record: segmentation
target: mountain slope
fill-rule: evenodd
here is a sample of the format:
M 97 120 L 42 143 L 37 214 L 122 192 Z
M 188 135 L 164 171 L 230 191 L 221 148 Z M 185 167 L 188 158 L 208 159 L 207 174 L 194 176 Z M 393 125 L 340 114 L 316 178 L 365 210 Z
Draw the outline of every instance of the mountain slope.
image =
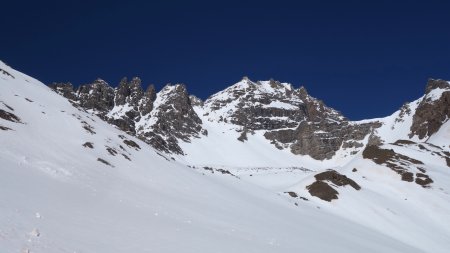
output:
M 241 145 L 254 137 L 260 150 L 266 153 L 276 152 L 274 148 L 292 153 L 296 158 L 278 151 L 278 156 L 286 157 L 278 160 L 287 161 L 291 165 L 296 162 L 306 162 L 312 159 L 330 164 L 342 164 L 352 159 L 353 156 L 363 151 L 367 145 L 377 145 L 382 142 L 394 142 L 401 139 L 418 140 L 422 141 L 437 131 L 450 118 L 450 85 L 447 81 L 430 79 L 424 96 L 413 102 L 407 103 L 392 115 L 385 118 L 352 122 L 347 120 L 341 113 L 327 106 L 321 101 L 309 95 L 304 87 L 296 89 L 290 84 L 272 80 L 254 82 L 245 77 L 239 82 L 213 95 L 204 102 L 189 94 L 183 84 L 167 85 L 157 94 L 152 84 L 144 94 L 139 78 L 133 78 L 131 82 L 127 82 L 126 78 L 120 82 L 118 88 L 114 89 L 101 79 L 79 87 L 76 92 L 70 83 L 56 83 L 52 86 L 57 92 L 83 108 L 93 112 L 110 123 L 150 144 L 155 148 L 166 153 L 185 156 L 183 160 L 193 164 L 206 164 L 199 155 L 195 154 L 196 146 L 208 144 L 210 161 L 221 161 L 221 165 L 227 165 L 231 161 L 226 156 L 249 157 L 249 161 L 255 161 L 252 157 L 253 152 Z M 258 154 L 259 160 L 267 166 L 281 166 L 273 159 L 266 159 Z M 214 143 L 225 143 L 230 152 L 215 151 Z M 240 165 L 245 166 L 246 162 L 241 160 Z M 324 163 L 316 162 L 317 166 Z
M 369 133 L 360 141 L 364 147 L 350 148 L 354 154 L 340 148 L 331 159 L 318 160 L 306 155 L 296 155 L 287 148 L 279 149 L 264 136 L 265 130 L 248 129 L 247 140 L 239 141 L 244 126 L 205 115 L 209 103 L 195 100 L 180 86 L 171 86 L 156 95 L 151 89 L 138 100 L 133 99 L 125 83 L 119 93 L 99 80 L 86 91 L 75 93 L 70 85 L 56 87 L 58 93 L 74 97 L 69 100 L 59 95 L 38 81 L 0 63 L 0 167 L 2 191 L 0 199 L 0 248 L 4 252 L 142 252 L 443 252 L 449 248 L 450 190 L 447 183 L 450 177 L 445 157 L 448 147 L 448 121 L 428 138 L 430 145 L 421 141 L 392 144 L 386 139 L 379 149 L 394 149 L 393 159 L 381 162 L 377 156 L 364 155 L 364 148 L 369 142 Z M 148 138 L 137 134 L 140 124 L 126 130 L 111 119 L 137 122 L 150 115 L 140 123 L 148 125 L 147 131 L 152 132 L 159 116 L 168 111 L 172 121 L 159 124 L 164 131 L 157 133 L 165 142 L 172 136 L 185 155 L 154 149 Z M 306 188 L 316 181 L 338 191 L 338 198 L 328 202 L 316 197 Z M 348 185 L 339 186 L 343 177 L 319 179 L 315 176 L 332 168 L 361 186 L 358 190 Z M 187 122 L 181 111 L 196 114 L 200 120 L 186 128 L 180 122 Z M 174 106 L 162 99 L 175 94 L 185 102 Z M 326 116 L 345 121 L 335 110 L 323 108 Z M 434 181 L 428 185 L 415 182 L 425 174 Z M 284 104 L 269 102 L 272 107 L 289 107 Z M 320 119 L 320 114 L 309 113 L 312 119 Z M 424 165 L 414 164 L 412 159 L 420 160 Z M 275 86 L 288 91 L 288 85 Z M 89 98 L 79 101 L 80 93 Z M 350 125 L 359 123 L 346 122 L 341 124 Z M 89 100 L 102 102 L 89 104 Z
M 277 195 L 244 183 L 232 177 L 207 176 L 161 155 L 141 141 L 124 133 L 89 113 L 74 107 L 64 98 L 59 96 L 39 82 L 12 69 L 1 62 L 0 87 L 1 110 L 19 118 L 20 122 L 2 116 L 0 123 L 6 130 L 0 131 L 1 145 L 0 149 L 2 194 L 0 200 L 0 247 L 3 252 L 171 252 L 266 252 L 295 251 L 322 252 L 331 250 L 339 252 L 384 252 L 419 251 L 405 244 L 357 224 L 336 217 L 326 212 L 318 212 L 312 207 L 297 208 Z M 318 243 L 326 239 L 330 244 Z

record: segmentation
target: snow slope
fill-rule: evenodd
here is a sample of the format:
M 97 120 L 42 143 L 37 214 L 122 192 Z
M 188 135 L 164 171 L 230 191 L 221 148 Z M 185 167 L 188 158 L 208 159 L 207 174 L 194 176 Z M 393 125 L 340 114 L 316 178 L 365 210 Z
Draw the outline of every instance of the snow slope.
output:
M 339 150 L 332 159 L 321 161 L 312 159 L 308 156 L 294 155 L 287 150 L 277 150 L 263 135 L 264 129 L 247 135 L 248 139 L 245 143 L 238 141 L 240 126 L 218 120 L 220 116 L 224 117 L 232 112 L 238 100 L 231 100 L 227 106 L 215 111 L 208 109 L 208 100 L 203 107 L 194 107 L 203 122 L 203 126 L 208 132 L 208 136 L 193 140 L 189 143 L 181 143 L 182 149 L 186 151 L 186 156 L 176 157 L 185 163 L 195 166 L 210 166 L 214 168 L 227 169 L 244 181 L 278 193 L 294 192 L 309 201 L 303 201 L 300 197 L 289 200 L 303 206 L 315 206 L 346 219 L 376 230 L 427 252 L 446 252 L 450 245 L 450 190 L 448 184 L 450 180 L 450 172 L 444 158 L 435 153 L 450 151 L 450 123 L 446 121 L 439 131 L 426 140 L 420 140 L 417 136 L 409 137 L 414 113 L 421 102 L 439 99 L 445 89 L 437 89 L 412 102 L 405 104 L 402 108 L 391 115 L 383 118 L 353 122 L 349 124 L 357 124 L 371 122 L 379 122 L 383 125 L 374 132 L 385 145 L 381 147 L 422 161 L 427 174 L 434 181 L 428 189 L 414 183 L 402 181 L 401 176 L 389 168 L 362 157 L 362 150 L 355 155 L 348 155 L 349 151 Z M 349 187 L 339 188 L 339 200 L 329 203 L 311 196 L 306 187 L 315 181 L 314 175 L 331 168 L 353 179 L 363 188 L 359 192 Z M 209 98 L 228 101 L 230 90 L 246 88 L 249 84 L 244 80 Z M 401 146 L 389 144 L 399 140 L 409 140 L 418 144 Z M 407 169 L 414 173 L 422 173 L 415 167 L 410 165 Z M 369 135 L 361 142 L 367 146 Z M 258 88 L 264 89 L 263 82 Z
M 418 167 L 426 168 L 426 172 L 434 181 L 429 188 L 424 188 L 412 182 L 401 181 L 401 176 L 385 166 L 379 165 L 368 159 L 363 159 L 362 155 L 358 155 L 350 162 L 343 166 L 332 168 L 356 181 L 362 188 L 359 192 L 350 187 L 337 187 L 339 194 L 339 200 L 329 203 L 310 196 L 305 187 L 314 181 L 314 176 L 305 177 L 296 184 L 286 186 L 285 191 L 293 191 L 302 196 L 308 197 L 314 204 L 333 213 L 371 228 L 376 229 L 408 244 L 413 245 L 427 252 L 447 252 L 450 242 L 450 188 L 447 184 L 450 180 L 450 172 L 443 159 L 437 158 L 431 154 L 413 146 L 400 146 L 387 144 L 381 148 L 392 149 L 398 153 L 424 161 L 424 165 Z M 410 171 L 421 173 L 413 166 L 409 166 Z M 433 149 L 432 145 L 426 148 Z
M 0 196 L 0 252 L 223 252 L 422 252 L 422 250 L 376 230 L 342 218 L 312 205 L 295 206 L 284 197 L 234 177 L 217 175 L 194 169 L 159 154 L 144 143 L 126 134 L 86 112 L 76 109 L 64 98 L 58 95 L 38 81 L 12 69 L 0 61 L 0 109 L 21 118 L 19 123 L 0 118 L 0 125 L 10 130 L 0 130 L 0 184 L 2 188 Z
M 431 136 L 430 137 L 427 141 L 427 142 L 432 143 L 441 147 L 446 150 L 450 151 L 450 141 L 449 143 L 450 137 L 450 120 L 447 121 L 447 122 L 443 124 L 439 131 Z

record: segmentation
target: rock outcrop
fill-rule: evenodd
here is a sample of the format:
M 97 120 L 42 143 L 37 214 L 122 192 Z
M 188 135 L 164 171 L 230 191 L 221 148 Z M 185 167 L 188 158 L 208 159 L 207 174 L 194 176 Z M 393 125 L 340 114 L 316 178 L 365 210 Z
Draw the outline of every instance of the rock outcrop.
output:
M 72 101 L 76 101 L 77 100 L 77 96 L 74 90 L 73 84 L 69 82 L 67 83 L 53 83 L 49 85 L 50 87 L 56 91 L 56 92 Z
M 177 84 L 175 85 L 166 85 L 157 95 L 152 112 L 143 120 L 139 122 L 137 128 L 138 136 L 142 136 L 149 143 L 157 149 L 178 154 L 183 154 L 182 149 L 178 146 L 178 141 L 190 142 L 190 138 L 197 137 L 202 133 L 202 122 L 192 107 L 191 99 L 184 84 Z
M 447 81 L 430 79 L 427 84 L 425 97 L 420 103 L 414 114 L 411 129 L 410 138 L 416 135 L 421 139 L 428 137 L 437 132 L 440 128 L 450 117 L 450 85 Z
M 339 192 L 335 188 L 349 185 L 356 190 L 360 190 L 361 188 L 356 182 L 346 176 L 341 174 L 334 170 L 330 170 L 314 175 L 316 181 L 306 187 L 310 194 L 321 199 L 329 202 L 335 199 L 338 199 Z M 331 183 L 334 187 L 330 186 Z
M 360 148 L 364 145 L 360 142 L 374 129 L 382 125 L 377 122 L 373 122 L 361 124 L 352 124 L 339 112 L 327 106 L 321 101 L 310 96 L 305 88 L 294 89 L 292 85 L 272 80 L 254 83 L 246 77 L 242 81 L 214 95 L 205 101 L 205 109 L 209 114 L 213 115 L 221 121 L 229 122 L 242 127 L 243 133 L 239 140 L 245 140 L 247 131 L 265 130 L 264 136 L 280 149 L 289 148 L 294 154 L 307 155 L 319 160 L 330 159 L 343 145 L 347 148 Z
M 371 145 L 366 147 L 362 154 L 364 159 L 369 159 L 377 164 L 386 166 L 401 176 L 401 180 L 409 182 L 415 182 L 423 187 L 429 187 L 429 184 L 433 183 L 433 181 L 426 173 L 425 175 L 426 170 L 420 166 L 425 164 L 421 161 L 407 156 L 402 154 L 397 153 L 392 149 L 384 149 L 380 147 Z M 396 145 L 402 145 L 400 143 L 405 143 L 405 141 L 396 143 Z
M 190 142 L 190 138 L 197 137 L 202 133 L 207 133 L 202 127 L 202 122 L 193 109 L 190 101 L 194 99 L 196 104 L 201 104 L 201 100 L 189 95 L 185 86 L 180 84 L 174 85 L 168 85 L 161 91 L 157 93 L 153 85 L 149 85 L 146 91 L 143 91 L 140 79 L 136 77 L 129 81 L 124 77 L 115 89 L 103 80 L 99 79 L 90 84 L 81 85 L 75 92 L 73 85 L 69 83 L 54 83 L 49 86 L 59 94 L 67 98 L 75 105 L 92 112 L 111 124 L 130 134 L 135 135 L 159 150 L 170 153 L 184 154 L 178 143 L 180 141 Z
M 89 84 L 81 85 L 76 92 L 77 100 L 82 108 L 89 110 L 93 110 L 97 114 L 104 118 L 107 113 L 114 107 L 114 101 L 115 93 L 113 88 L 105 81 L 101 79 L 96 79 L 93 83 Z

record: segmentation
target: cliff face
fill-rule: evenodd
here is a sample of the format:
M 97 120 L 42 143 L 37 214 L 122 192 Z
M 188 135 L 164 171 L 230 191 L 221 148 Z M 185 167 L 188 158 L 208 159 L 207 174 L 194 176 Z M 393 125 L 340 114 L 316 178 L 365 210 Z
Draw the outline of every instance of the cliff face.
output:
M 295 89 L 289 84 L 272 80 L 259 82 L 253 82 L 245 77 L 242 81 L 210 97 L 205 103 L 203 107 L 207 115 L 212 115 L 211 120 L 229 122 L 242 127 L 243 133 L 255 131 L 264 131 L 264 135 L 277 149 L 289 149 L 293 154 L 308 155 L 318 160 L 329 159 L 341 148 L 358 148 L 364 146 L 361 141 L 370 133 L 372 129 L 380 126 L 379 122 L 373 122 L 361 124 L 352 124 L 339 112 L 325 105 L 324 102 L 309 95 L 306 89 L 302 87 Z
M 410 137 L 417 135 L 420 139 L 426 138 L 437 132 L 441 127 L 450 117 L 450 85 L 448 81 L 430 79 L 427 84 L 426 88 L 426 92 L 424 97 L 417 108 L 413 117 L 413 124 L 412 122 Z
M 199 137 L 199 135 L 202 131 L 202 122 L 191 106 L 191 100 L 188 94 L 185 86 L 181 84 L 175 85 L 167 85 L 156 95 L 156 99 L 153 103 L 153 110 L 146 116 L 137 122 L 136 129 L 139 136 L 144 139 L 154 147 L 160 150 L 171 153 L 183 154 L 183 150 L 178 145 L 179 141 L 189 142 L 191 138 Z

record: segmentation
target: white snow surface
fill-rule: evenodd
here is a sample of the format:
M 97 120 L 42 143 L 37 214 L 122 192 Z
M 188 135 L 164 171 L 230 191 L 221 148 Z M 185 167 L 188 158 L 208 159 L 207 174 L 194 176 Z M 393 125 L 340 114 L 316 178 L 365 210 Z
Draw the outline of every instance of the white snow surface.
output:
M 440 147 L 445 150 L 450 151 L 450 122 L 448 119 L 447 122 L 442 125 L 438 132 L 437 132 L 431 136 L 430 137 L 427 141 L 429 143 L 431 143 Z
M 423 100 L 424 96 L 416 100 L 407 104 L 411 111 L 411 113 L 406 113 L 401 117 L 401 110 L 397 111 L 393 114 L 380 120 L 382 122 L 383 126 L 375 130 L 377 134 L 384 142 L 389 143 L 394 142 L 399 139 L 412 139 L 414 142 L 419 140 L 417 136 L 410 138 L 409 136 L 410 130 L 413 120 L 413 116 L 414 112 L 422 100 Z
M 111 111 L 106 115 L 107 117 L 115 119 L 119 119 L 124 116 L 125 116 L 126 112 L 127 112 L 133 109 L 133 107 L 128 103 L 123 104 L 125 105 L 115 105 Z
M 263 107 L 268 108 L 278 108 L 290 110 L 294 110 L 298 108 L 290 104 L 279 101 L 272 101 L 271 103 L 267 105 L 263 105 Z
M 449 91 L 449 89 L 447 89 L 437 88 L 432 90 L 426 95 L 426 99 L 431 102 L 433 102 L 441 98 L 443 92 Z M 449 87 L 450 89 L 450 84 Z
M 0 215 L 0 252 L 12 252 L 242 252 L 446 252 L 450 247 L 450 173 L 443 160 L 438 160 L 430 154 L 414 148 L 389 146 L 398 152 L 426 161 L 427 172 L 435 181 L 432 188 L 425 189 L 415 184 L 401 181 L 397 174 L 358 155 L 351 160 L 338 158 L 324 162 L 301 156 L 296 156 L 286 150 L 277 150 L 257 131 L 246 143 L 236 142 L 238 133 L 225 123 L 209 122 L 206 117 L 202 118 L 210 138 L 193 139 L 193 145 L 185 146 L 188 155 L 172 159 L 161 154 L 139 140 L 124 133 L 95 116 L 75 108 L 66 100 L 38 81 L 19 72 L 0 62 L 0 69 L 11 75 L 0 72 L 0 108 L 19 117 L 23 123 L 10 122 L 0 118 L 0 126 L 12 128 L 8 131 L 0 130 Z M 309 195 L 304 187 L 313 181 L 313 173 L 331 167 L 354 179 L 363 188 L 360 192 L 348 187 L 339 188 L 339 200 L 327 203 Z M 204 171 L 200 165 L 215 166 L 229 170 L 240 178 Z M 448 121 L 443 129 L 431 137 L 438 140 L 450 137 Z M 291 190 L 310 200 L 305 201 L 288 197 L 283 192 Z M 140 150 L 125 145 L 122 138 L 136 142 Z M 93 150 L 82 145 L 87 142 L 93 143 Z M 117 150 L 114 156 L 107 151 L 107 147 Z M 98 157 L 108 162 L 111 166 L 98 162 Z M 90 126 L 95 135 L 84 129 L 86 125 Z M 351 168 L 358 168 L 358 172 L 352 173 Z

